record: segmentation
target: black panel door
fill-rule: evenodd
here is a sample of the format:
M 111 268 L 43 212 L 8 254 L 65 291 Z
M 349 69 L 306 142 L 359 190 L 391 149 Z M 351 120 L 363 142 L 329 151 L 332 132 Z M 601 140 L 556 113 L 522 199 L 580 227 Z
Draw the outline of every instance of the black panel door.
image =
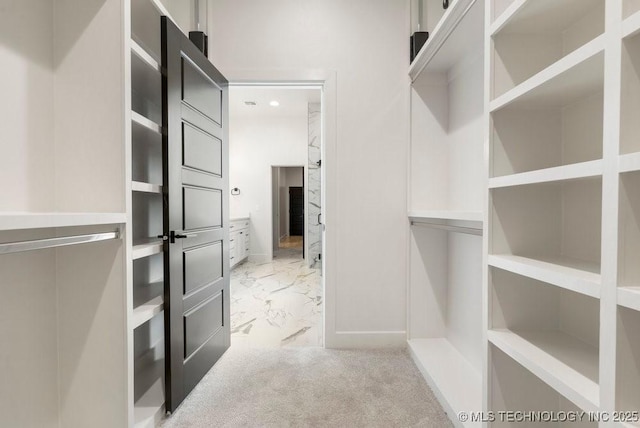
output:
M 289 236 L 304 236 L 304 194 L 303 187 L 289 187 L 289 213 L 290 215 Z
M 227 129 L 228 81 L 171 21 L 162 17 L 163 66 L 165 73 L 163 84 L 164 162 L 165 232 L 168 237 L 165 254 L 165 276 L 168 280 L 165 287 L 166 369 L 166 410 L 172 413 L 230 345 L 229 313 L 229 237 L 227 220 L 228 216 L 228 144 Z

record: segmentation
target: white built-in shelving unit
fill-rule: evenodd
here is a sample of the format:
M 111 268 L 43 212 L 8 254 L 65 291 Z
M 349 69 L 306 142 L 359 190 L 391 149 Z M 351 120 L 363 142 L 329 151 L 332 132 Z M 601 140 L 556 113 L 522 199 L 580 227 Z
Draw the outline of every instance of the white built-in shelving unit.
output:
M 159 236 L 163 235 L 163 162 L 162 89 L 163 69 L 161 63 L 161 16 L 168 16 L 179 27 L 186 28 L 191 24 L 190 5 L 186 2 L 151 0 L 130 0 L 131 21 L 129 45 L 131 85 L 130 95 L 131 151 L 131 182 L 130 189 L 132 244 L 130 263 L 132 275 L 130 318 L 129 327 L 133 345 L 130 355 L 132 399 L 129 405 L 132 410 L 130 424 L 136 428 L 152 428 L 158 425 L 164 414 L 164 348 L 164 242 Z
M 408 305 L 409 346 L 418 366 L 456 425 L 465 425 L 455 417 L 457 411 L 517 411 L 536 410 L 606 412 L 640 410 L 640 152 L 640 0 L 498 0 L 474 1 L 456 0 L 444 14 L 433 13 L 426 25 L 431 36 L 411 66 L 411 131 L 409 220 L 411 224 Z M 487 426 L 523 426 L 498 419 Z M 622 427 L 640 426 L 636 420 L 610 424 Z M 597 422 L 584 420 L 576 425 L 598 426 Z M 427 1 L 427 13 L 436 7 Z
M 409 68 L 411 80 L 411 133 L 408 218 L 410 225 L 410 252 L 408 298 L 408 345 L 414 360 L 452 420 L 457 423 L 455 416 L 459 411 L 482 408 L 482 236 L 484 228 L 483 202 L 486 186 L 483 133 L 484 89 L 483 41 L 484 37 L 484 2 L 480 0 L 455 0 L 445 12 L 440 0 L 427 0 L 421 29 L 431 32 L 429 38 Z
M 151 428 L 156 426 L 164 415 L 164 402 L 164 243 L 159 237 L 163 234 L 163 159 L 162 86 L 163 70 L 161 64 L 161 15 L 171 15 L 161 2 L 154 0 L 131 0 L 131 29 L 130 48 L 131 70 L 131 142 L 132 172 L 131 193 L 133 242 L 131 265 L 132 272 L 131 317 L 130 327 L 133 340 L 132 363 L 133 407 L 133 423 L 136 428 Z
M 5 185 L 0 200 L 0 290 L 0 321 L 6 328 L 0 329 L 0 368 L 3 426 L 30 427 L 42 426 L 153 427 L 160 420 L 164 403 L 163 241 L 156 236 L 162 233 L 162 69 L 160 65 L 160 15 L 173 16 L 182 28 L 191 23 L 189 2 L 167 0 L 170 11 L 158 0 L 133 0 L 96 2 L 76 1 L 58 2 L 9 2 L 0 13 L 0 26 L 5 29 L 0 57 L 5 74 L 0 81 L 0 114 L 9 126 L 0 126 L 0 178 Z
M 0 201 L 0 385 L 2 426 L 21 427 L 87 426 L 104 427 L 127 426 L 127 364 L 126 309 L 127 211 L 126 200 L 127 150 L 123 123 L 125 95 L 122 81 L 124 67 L 120 2 L 3 2 L 0 22 L 3 32 L 0 59 L 2 66 L 0 114 L 0 179 L 2 186 Z
M 640 250 L 639 210 L 640 116 L 640 2 L 633 0 L 491 0 L 487 5 L 487 139 L 489 152 L 485 281 L 487 346 L 485 381 L 486 411 L 575 410 L 610 412 L 617 410 L 640 411 L 640 279 L 637 257 Z M 583 425 L 598 426 L 595 422 L 583 421 Z M 627 423 L 611 426 L 639 426 Z

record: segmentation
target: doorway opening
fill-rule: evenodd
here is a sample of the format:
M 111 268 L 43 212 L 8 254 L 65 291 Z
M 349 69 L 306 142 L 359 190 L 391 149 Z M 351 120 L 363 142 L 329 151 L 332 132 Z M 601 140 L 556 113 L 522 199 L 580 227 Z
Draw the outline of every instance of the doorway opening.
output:
M 305 203 L 308 198 L 304 184 L 304 176 L 305 170 L 304 166 L 273 166 L 272 171 L 272 203 L 273 251 L 274 257 L 284 256 L 305 258 Z
M 324 296 L 320 260 L 322 228 L 321 221 L 321 108 L 322 86 L 284 86 L 232 85 L 229 91 L 230 116 L 229 121 L 229 166 L 230 188 L 234 189 L 229 203 L 231 219 L 248 219 L 250 240 L 247 259 L 233 268 L 231 275 L 231 328 L 232 346 L 273 347 L 324 346 Z

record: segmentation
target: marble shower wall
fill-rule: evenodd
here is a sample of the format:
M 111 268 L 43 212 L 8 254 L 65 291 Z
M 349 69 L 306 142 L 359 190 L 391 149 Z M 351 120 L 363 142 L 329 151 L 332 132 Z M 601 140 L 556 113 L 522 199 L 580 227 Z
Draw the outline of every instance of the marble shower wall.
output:
M 321 268 L 321 264 L 320 255 L 322 246 L 321 243 L 321 227 L 318 222 L 318 218 L 321 211 L 321 169 L 317 162 L 321 160 L 321 105 L 318 103 L 309 103 L 308 106 L 308 153 L 309 157 L 308 168 L 308 196 L 309 200 L 308 219 L 308 256 L 309 266 L 315 268 Z

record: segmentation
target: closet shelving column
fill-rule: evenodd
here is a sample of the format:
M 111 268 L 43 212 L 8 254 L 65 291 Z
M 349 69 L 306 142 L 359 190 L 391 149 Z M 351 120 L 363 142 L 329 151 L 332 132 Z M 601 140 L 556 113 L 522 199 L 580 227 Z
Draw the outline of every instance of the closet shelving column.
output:
M 612 36 L 620 26 L 620 8 L 615 19 L 609 18 L 621 2 L 599 0 L 491 0 L 487 14 L 489 66 L 488 121 L 489 161 L 487 257 L 489 360 L 487 378 L 488 410 L 583 410 L 588 411 L 613 410 L 613 377 L 615 338 L 615 292 L 617 225 L 617 141 L 619 88 L 612 63 L 619 40 Z
M 127 354 L 125 291 L 126 247 L 121 238 L 126 236 L 126 170 L 123 117 L 124 112 L 122 20 L 120 2 L 91 3 L 79 1 L 3 2 L 0 23 L 4 31 L 0 60 L 5 72 L 0 84 L 2 121 L 0 128 L 0 180 L 4 184 L 0 201 L 0 325 L 0 397 L 1 425 L 15 427 L 74 426 L 112 427 L 126 425 Z M 29 242 L 30 249 L 16 253 L 14 242 Z
M 638 258 L 640 251 L 640 175 L 640 129 L 637 118 L 640 113 L 640 1 L 625 0 L 623 4 L 621 46 L 620 129 L 618 153 L 619 157 L 618 165 L 619 203 L 617 294 L 617 313 L 616 328 L 617 332 L 615 390 L 615 409 L 621 411 L 638 411 L 640 407 L 640 321 L 640 272 Z M 640 426 L 640 422 L 630 423 L 623 426 Z
M 409 69 L 411 80 L 411 141 L 409 165 L 409 188 L 410 256 L 408 294 L 408 345 L 414 360 L 454 423 L 462 427 L 456 416 L 459 411 L 482 410 L 482 253 L 483 211 L 486 177 L 484 165 L 483 134 L 484 80 L 483 76 L 484 2 L 480 0 L 457 0 L 442 14 L 442 1 L 427 1 L 427 12 L 440 10 L 441 18 L 430 31 L 430 36 Z M 433 21 L 432 16 L 425 19 L 429 23 Z
M 155 427 L 164 415 L 164 377 L 165 369 L 164 350 L 164 242 L 157 237 L 163 234 L 163 171 L 162 82 L 163 70 L 161 66 L 161 16 L 171 16 L 159 0 L 131 0 L 131 28 L 130 49 L 131 71 L 131 150 L 132 168 L 131 195 L 132 251 L 131 264 L 132 274 L 130 327 L 133 345 L 132 361 L 133 373 L 132 385 L 133 395 L 131 422 L 136 428 Z

